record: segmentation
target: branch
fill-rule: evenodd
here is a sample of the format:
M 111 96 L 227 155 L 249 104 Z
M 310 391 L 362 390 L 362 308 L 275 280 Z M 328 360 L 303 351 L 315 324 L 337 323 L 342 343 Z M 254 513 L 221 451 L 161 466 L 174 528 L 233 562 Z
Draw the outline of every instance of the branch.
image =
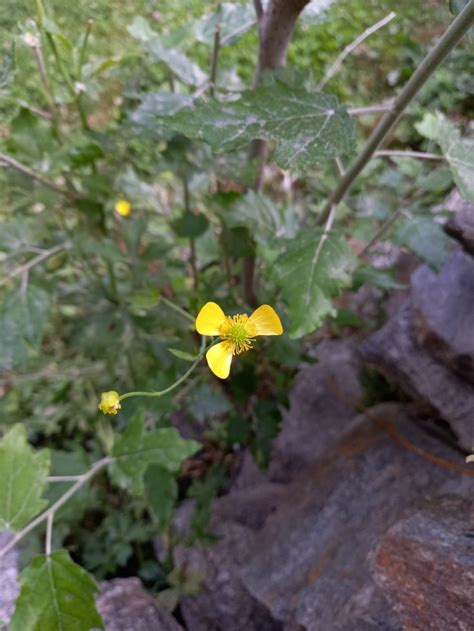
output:
M 362 258 L 366 255 L 373 245 L 377 243 L 383 234 L 393 225 L 400 215 L 402 215 L 405 210 L 405 207 L 399 207 L 381 226 L 376 232 L 372 238 L 365 246 L 360 252 L 358 256 Z
M 362 115 L 381 113 L 389 112 L 393 109 L 391 104 L 381 105 L 377 105 L 364 107 L 354 108 L 348 108 L 347 113 L 353 116 L 364 116 Z
M 366 39 L 372 34 L 387 24 L 396 17 L 396 13 L 392 12 L 384 18 L 372 26 L 368 28 L 351 43 L 345 47 L 334 63 L 329 68 L 317 86 L 317 91 L 321 91 L 329 81 L 337 72 L 346 58 Z
M 419 66 L 395 100 L 391 111 L 386 113 L 372 133 L 361 153 L 349 169 L 327 201 L 318 222 L 321 225 L 325 223 L 333 206 L 339 204 L 352 185 L 354 181 L 362 171 L 395 125 L 403 113 L 422 87 L 470 28 L 474 21 L 474 0 L 470 0 Z
M 210 94 L 211 98 L 214 98 L 215 92 L 217 72 L 219 52 L 221 43 L 220 38 L 220 27 L 218 23 L 215 28 L 214 35 L 214 41 L 212 61 L 211 67 L 210 82 Z
M 55 514 L 78 490 L 102 469 L 113 462 L 115 458 L 109 457 L 105 457 L 98 461 L 85 473 L 79 477 L 75 484 L 48 509 L 42 513 L 14 535 L 10 540 L 0 551 L 0 559 L 10 551 L 18 542 L 38 525 L 47 520 L 52 520 Z
M 254 5 L 257 21 L 259 25 L 261 23 L 264 16 L 264 12 L 261 0 L 254 0 Z
M 373 158 L 382 157 L 405 157 L 425 159 L 432 160 L 444 160 L 444 156 L 438 154 L 406 150 L 379 150 L 374 153 Z
M 18 161 L 12 157 L 6 154 L 0 153 L 0 166 L 3 162 L 4 165 L 20 172 L 26 175 L 50 189 L 65 196 L 76 200 L 80 195 L 66 190 L 57 185 L 53 182 L 45 178 L 29 167 Z
M 67 245 L 65 244 L 60 244 L 50 249 L 45 251 L 32 259 L 26 263 L 20 266 L 14 270 L 4 278 L 0 280 L 0 287 L 5 285 L 16 276 L 21 275 L 30 270 L 31 268 L 40 263 L 61 250 L 66 249 Z

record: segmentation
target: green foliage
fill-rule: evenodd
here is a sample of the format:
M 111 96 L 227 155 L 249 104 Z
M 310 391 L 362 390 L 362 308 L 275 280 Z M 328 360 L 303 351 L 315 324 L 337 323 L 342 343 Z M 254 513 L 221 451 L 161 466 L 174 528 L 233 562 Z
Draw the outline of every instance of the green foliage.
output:
M 10 631 L 60 631 L 64 629 L 73 629 L 77 631 L 88 631 L 92 628 L 103 628 L 102 620 L 95 607 L 94 596 L 98 589 L 97 584 L 85 570 L 72 561 L 67 550 L 54 552 L 49 556 L 42 555 L 35 558 L 29 567 L 23 570 L 20 576 L 21 590 L 17 600 L 15 612 L 9 626 Z
M 321 231 L 314 230 L 301 235 L 291 243 L 285 255 L 278 260 L 276 267 L 276 279 L 286 303 L 290 320 L 289 336 L 297 338 L 312 332 L 320 326 L 326 316 L 335 314 L 336 312 L 331 300 L 341 289 L 350 285 L 352 272 L 356 265 L 356 258 L 347 244 L 339 237 L 332 234 L 326 235 Z
M 473 176 L 474 168 L 474 138 L 462 138 L 460 132 L 454 124 L 441 115 L 426 114 L 421 122 L 417 125 L 417 129 L 422 135 L 439 144 L 452 170 L 455 181 L 462 195 L 473 204 L 474 202 L 474 180 Z
M 167 125 L 189 137 L 205 140 L 217 151 L 233 151 L 243 148 L 255 139 L 275 140 L 277 144 L 274 157 L 277 164 L 283 168 L 295 167 L 306 168 L 329 158 L 352 152 L 354 139 L 353 124 L 344 107 L 340 106 L 334 96 L 307 92 L 303 89 L 288 85 L 276 78 L 271 84 L 260 86 L 256 90 L 244 91 L 238 100 L 222 103 L 215 101 L 197 104 L 193 108 L 183 109 L 164 121 Z
M 42 499 L 50 466 L 50 457 L 47 449 L 34 453 L 28 443 L 25 429 L 20 425 L 16 425 L 5 434 L 0 443 L 0 478 L 3 482 L 0 486 L 0 530 L 18 530 L 26 524 L 47 505 L 46 500 Z
M 434 269 L 439 271 L 447 256 L 449 247 L 451 240 L 444 232 L 441 227 L 430 218 L 426 217 L 416 217 L 404 221 L 398 228 L 395 235 L 396 241 L 410 249 L 422 260 Z
M 112 467 L 114 480 L 122 487 L 129 489 L 131 493 L 141 495 L 144 491 L 144 483 L 143 478 L 145 471 L 149 464 L 156 464 L 161 466 L 166 470 L 172 473 L 177 473 L 183 460 L 199 450 L 199 445 L 196 441 L 182 439 L 175 428 L 163 428 L 148 432 L 144 429 L 144 421 L 142 413 L 136 413 L 123 434 L 117 438 L 112 455 L 117 459 Z
M 422 13 L 413 1 L 401 0 L 389 29 L 373 34 L 344 64 L 328 86 L 334 94 L 316 94 L 310 88 L 347 44 L 393 8 L 388 0 L 313 2 L 298 22 L 288 53 L 288 71 L 269 78 L 256 90 L 249 90 L 257 61 L 257 33 L 253 3 L 183 2 L 151 1 L 50 0 L 34 21 L 28 0 L 3 0 L 0 7 L 0 153 L 18 162 L 16 167 L 0 159 L 0 424 L 6 433 L 0 445 L 0 478 L 11 482 L 0 489 L 0 526 L 19 529 L 65 494 L 73 482 L 46 483 L 50 451 L 52 476 L 83 476 L 104 453 L 116 460 L 94 476 L 55 513 L 52 548 L 69 548 L 77 561 L 100 578 L 139 574 L 171 610 L 183 595 L 195 594 L 203 577 L 172 564 L 174 544 L 216 541 L 208 525 L 215 496 L 226 491 L 235 450 L 248 449 L 262 468 L 268 467 L 295 370 L 309 358 L 307 336 L 329 321 L 329 332 L 341 334 L 349 327 L 372 326 L 334 303 L 340 291 L 370 284 L 389 292 L 401 288 L 391 272 L 370 267 L 354 256 L 401 205 L 408 210 L 384 235 L 439 269 L 450 243 L 431 213 L 454 184 L 446 163 L 401 158 L 372 160 L 337 210 L 335 225 L 326 239 L 313 221 L 338 180 L 334 156 L 342 156 L 346 169 L 358 145 L 370 131 L 374 117 L 350 118 L 347 108 L 380 103 L 407 80 L 450 17 L 447 3 Z M 258 343 L 234 363 L 232 377 L 224 383 L 215 381 L 202 361 L 181 387 L 163 397 L 125 398 L 117 416 L 99 416 L 97 404 L 102 390 L 155 392 L 176 383 L 198 358 L 193 318 L 204 303 L 215 299 L 228 313 L 251 312 L 241 295 L 242 267 L 256 256 L 257 300 L 274 305 L 283 320 L 285 335 Z M 101 625 L 93 605 L 96 584 L 63 551 L 36 558 L 22 575 L 22 590 L 11 629 L 57 629 L 59 614 L 63 628 L 96 628 Z M 439 108 L 463 123 L 472 90 L 472 55 L 460 47 L 430 81 L 392 135 L 396 148 L 420 149 L 414 126 L 428 108 Z M 471 200 L 472 142 L 447 120 L 430 115 L 418 127 L 428 152 L 438 142 L 463 194 Z M 177 536 L 173 528 L 173 511 L 186 494 L 195 504 L 189 532 Z M 44 545 L 44 522 L 25 541 L 21 561 L 26 564 Z M 208 88 L 216 24 L 220 26 L 221 42 L 213 99 Z M 266 164 L 248 159 L 247 145 L 257 137 L 269 140 Z M 176 420 L 203 438 L 203 449 L 187 466 L 182 463 L 201 447 L 196 441 L 184 440 L 172 426 Z M 122 218 L 114 210 L 118 198 L 131 202 L 131 215 Z M 40 44 L 47 80 L 39 76 L 34 42 Z M 158 562 L 152 543 L 158 529 L 163 539 L 163 555 Z M 183 205 L 183 180 L 188 194 Z
M 9 369 L 23 362 L 37 353 L 41 343 L 50 308 L 50 295 L 44 289 L 29 284 L 25 291 L 11 291 L 6 295 L 0 308 L 0 368 Z
M 162 527 L 168 525 L 172 517 L 174 507 L 178 497 L 178 489 L 174 474 L 159 465 L 152 465 L 147 468 L 144 478 L 145 492 L 149 508 Z

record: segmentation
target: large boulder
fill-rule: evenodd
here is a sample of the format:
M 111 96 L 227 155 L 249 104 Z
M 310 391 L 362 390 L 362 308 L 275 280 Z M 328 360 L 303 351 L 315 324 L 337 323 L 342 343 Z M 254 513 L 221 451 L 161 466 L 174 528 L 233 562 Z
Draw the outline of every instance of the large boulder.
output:
M 376 550 L 373 563 L 375 580 L 400 616 L 405 628 L 415 631 L 432 631 L 449 630 L 470 631 L 474 626 L 474 536 L 470 502 L 454 498 L 445 498 L 403 519 L 390 529 Z
M 385 404 L 369 411 L 370 420 L 358 416 L 356 428 L 315 464 L 295 477 L 275 512 L 271 514 L 254 538 L 241 573 L 244 585 L 277 619 L 292 627 L 297 625 L 309 631 L 358 631 L 374 629 L 401 630 L 400 617 L 389 607 L 384 595 L 374 582 L 368 559 L 391 525 L 428 498 L 439 493 L 444 485 L 458 483 L 460 473 L 418 455 L 424 453 L 462 465 L 462 456 L 426 433 L 419 424 L 408 417 L 402 407 L 394 404 Z
M 363 395 L 359 379 L 360 363 L 353 340 L 324 340 L 316 348 L 314 353 L 317 363 L 305 367 L 299 373 L 289 395 L 290 405 L 284 416 L 281 431 L 274 442 L 269 477 L 274 481 L 287 481 L 304 467 L 315 462 L 338 442 L 342 435 L 353 428 L 354 412 Z
M 146 592 L 138 578 L 121 578 L 101 583 L 101 592 L 97 599 L 97 607 L 104 620 L 106 631 L 182 631 L 183 628 L 170 613 L 160 608 L 154 598 Z
M 419 267 L 412 276 L 412 300 L 414 308 L 416 337 L 419 344 L 430 351 L 442 362 L 454 370 L 463 378 L 474 382 L 474 259 L 462 251 L 457 251 L 452 254 L 439 274 L 435 273 L 426 266 Z
M 413 274 L 411 294 L 401 309 L 378 331 L 365 340 L 359 348 L 362 359 L 378 368 L 390 382 L 394 382 L 410 395 L 428 405 L 438 413 L 439 417 L 448 422 L 458 437 L 460 445 L 468 452 L 473 448 L 474 373 L 474 347 L 472 329 L 474 318 L 474 262 L 466 253 L 456 251 L 451 254 L 441 273 L 435 274 L 425 267 L 421 267 Z
M 13 613 L 16 599 L 20 590 L 18 580 L 18 565 L 17 550 L 14 548 L 0 559 L 0 621 L 7 623 L 10 619 Z M 0 549 L 6 545 L 12 535 L 9 533 L 4 532 L 0 534 Z M 1 631 L 8 628 L 0 625 Z

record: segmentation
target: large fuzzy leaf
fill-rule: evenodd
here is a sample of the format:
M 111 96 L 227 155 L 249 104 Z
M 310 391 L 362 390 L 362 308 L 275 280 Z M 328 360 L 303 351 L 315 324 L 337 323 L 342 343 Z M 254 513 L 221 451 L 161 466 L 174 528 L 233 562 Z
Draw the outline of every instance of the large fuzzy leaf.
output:
M 40 512 L 47 504 L 46 500 L 41 499 L 46 483 L 50 464 L 49 450 L 43 450 L 35 453 L 27 442 L 26 430 L 20 424 L 13 426 L 0 442 L 0 530 L 17 530 L 21 528 Z
M 217 151 L 233 151 L 244 147 L 255 138 L 276 141 L 275 160 L 281 168 L 298 167 L 305 168 L 325 160 L 350 152 L 354 142 L 353 123 L 344 107 L 340 106 L 334 96 L 308 92 L 301 88 L 291 87 L 276 79 L 272 84 L 262 86 L 257 89 L 243 92 L 238 100 L 229 102 L 210 101 L 206 103 L 202 102 L 191 108 L 182 109 L 173 116 L 163 120 L 165 124 L 189 137 L 205 140 Z
M 46 556 L 42 555 L 34 558 L 30 565 L 23 570 L 20 576 L 21 590 L 16 603 L 16 609 L 9 626 L 9 631 L 88 631 L 92 629 L 103 628 L 103 622 L 95 607 L 94 594 L 99 590 L 96 582 L 85 570 L 73 562 L 67 551 L 61 550 Z
M 124 433 L 116 441 L 113 454 L 116 460 L 111 469 L 113 477 L 118 484 L 136 494 L 142 494 L 144 489 L 143 477 L 148 465 L 153 464 L 159 465 L 168 471 L 175 473 L 179 471 L 182 461 L 197 451 L 200 446 L 196 441 L 183 439 L 175 428 L 164 428 L 146 432 L 144 428 L 143 414 L 137 413 Z
M 332 302 L 332 298 L 338 294 L 341 289 L 350 285 L 352 273 L 356 266 L 356 258 L 349 246 L 339 237 L 332 234 L 325 235 L 319 230 L 299 235 L 291 244 L 287 252 L 277 263 L 275 277 L 286 303 L 291 322 L 289 331 L 290 337 L 297 338 L 310 333 L 320 326 L 326 316 L 337 314 Z

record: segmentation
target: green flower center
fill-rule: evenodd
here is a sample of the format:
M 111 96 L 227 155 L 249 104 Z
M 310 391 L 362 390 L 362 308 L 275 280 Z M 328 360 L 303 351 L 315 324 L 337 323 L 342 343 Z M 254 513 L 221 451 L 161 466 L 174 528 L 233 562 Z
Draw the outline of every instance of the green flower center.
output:
M 238 355 L 251 349 L 256 333 L 256 328 L 249 320 L 247 315 L 236 315 L 232 316 L 227 316 L 225 321 L 220 328 L 220 336 L 228 344 L 229 350 L 234 355 Z

